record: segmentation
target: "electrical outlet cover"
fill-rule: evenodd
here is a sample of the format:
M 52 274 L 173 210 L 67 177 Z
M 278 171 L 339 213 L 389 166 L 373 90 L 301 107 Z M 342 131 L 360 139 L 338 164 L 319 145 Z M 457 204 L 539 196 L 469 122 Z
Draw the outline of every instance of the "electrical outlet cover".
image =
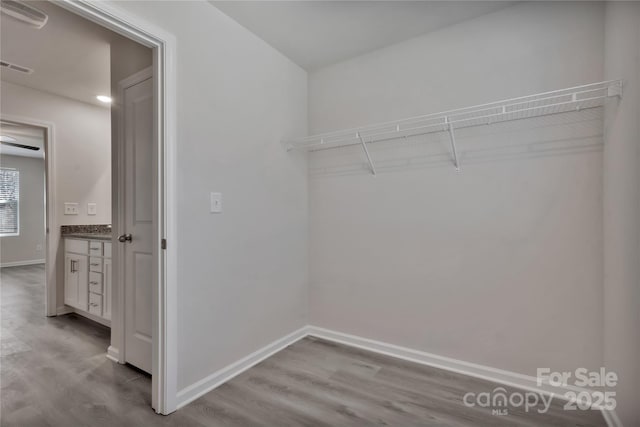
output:
M 96 215 L 97 213 L 97 204 L 95 203 L 88 203 L 87 206 L 87 215 Z
M 66 202 L 68 203 L 64 203 L 64 215 L 78 215 L 79 213 L 79 208 L 78 203 L 74 203 Z

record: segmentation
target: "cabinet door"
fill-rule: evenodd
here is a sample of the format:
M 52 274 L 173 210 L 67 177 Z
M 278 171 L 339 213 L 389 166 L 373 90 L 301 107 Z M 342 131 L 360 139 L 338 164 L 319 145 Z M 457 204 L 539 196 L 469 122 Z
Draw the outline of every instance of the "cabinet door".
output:
M 69 306 L 76 307 L 78 303 L 78 263 L 77 257 L 78 256 L 66 253 L 65 256 L 65 267 L 64 290 L 64 303 Z
M 88 307 L 88 256 L 66 253 L 65 256 L 65 291 L 64 300 L 65 304 L 86 311 Z
M 103 280 L 103 298 L 102 302 L 103 312 L 103 317 L 108 320 L 111 320 L 112 292 L 112 261 L 109 257 L 104 259 Z

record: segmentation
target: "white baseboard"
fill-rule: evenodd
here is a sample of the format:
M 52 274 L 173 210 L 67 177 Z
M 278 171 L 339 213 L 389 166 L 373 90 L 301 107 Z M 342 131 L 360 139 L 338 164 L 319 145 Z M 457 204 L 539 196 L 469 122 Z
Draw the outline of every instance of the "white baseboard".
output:
M 107 352 L 106 357 L 110 360 L 117 363 L 121 363 L 120 360 L 120 354 L 118 349 L 111 345 L 107 348 Z
M 308 326 L 308 335 L 382 354 L 421 364 L 438 368 L 529 391 L 550 395 L 559 399 L 568 400 L 564 393 L 571 391 L 576 392 L 591 392 L 587 389 L 573 386 L 555 386 L 546 382 L 539 386 L 536 377 L 526 375 L 451 358 L 365 338 L 313 326 Z M 609 411 L 599 407 L 593 407 L 601 411 L 609 427 L 623 427 L 614 409 Z
M 74 311 L 71 307 L 64 305 L 62 306 L 57 307 L 56 314 L 57 315 L 59 316 L 69 314 L 74 312 Z
M 623 425 L 615 410 L 607 410 L 603 409 L 602 412 L 604 418 L 606 422 L 608 427 L 623 427 Z
M 181 390 L 177 394 L 177 409 L 182 407 L 221 385 L 260 362 L 283 349 L 308 335 L 308 327 L 303 327 L 273 342 L 224 368 L 217 371 L 205 378 Z
M 39 259 L 37 260 L 30 260 L 22 261 L 8 262 L 2 263 L 0 264 L 0 268 L 7 267 L 25 266 L 32 265 L 43 264 L 45 263 L 45 259 Z
M 374 352 L 458 373 L 530 391 L 541 392 L 557 395 L 570 390 L 544 385 L 538 388 L 536 377 L 526 375 L 451 358 L 374 340 L 318 327 L 309 326 L 309 335 Z M 573 391 L 585 391 L 581 389 L 573 389 Z
M 567 400 L 565 393 L 570 391 L 581 392 L 590 390 L 573 386 L 557 386 L 547 383 L 538 386 L 536 377 L 464 361 L 378 341 L 314 326 L 307 326 L 273 342 L 251 354 L 195 383 L 177 392 L 177 409 L 181 408 L 279 351 L 301 339 L 310 336 L 316 337 L 373 352 L 461 374 L 528 391 L 550 395 L 558 399 Z M 623 427 L 615 411 L 600 409 L 606 422 L 609 427 Z

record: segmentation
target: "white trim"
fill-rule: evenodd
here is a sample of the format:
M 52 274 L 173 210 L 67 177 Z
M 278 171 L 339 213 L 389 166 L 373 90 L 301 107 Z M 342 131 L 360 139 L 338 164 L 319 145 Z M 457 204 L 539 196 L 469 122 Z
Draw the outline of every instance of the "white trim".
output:
M 52 228 L 56 234 L 58 225 L 56 217 L 55 201 L 56 199 L 56 190 L 55 180 L 56 174 L 54 150 L 50 149 L 55 145 L 55 125 L 51 122 L 45 121 L 30 117 L 18 116 L 6 114 L 0 114 L 1 120 L 42 128 L 46 134 L 44 141 L 45 159 L 45 232 L 45 316 L 54 316 L 58 314 L 57 303 L 57 287 L 56 272 L 57 246 L 51 237 Z
M 357 336 L 309 325 L 302 328 L 273 342 L 249 355 L 180 390 L 177 395 L 178 409 L 183 407 L 288 346 L 308 336 L 319 338 L 416 363 L 433 367 L 533 392 L 549 395 L 562 400 L 567 400 L 564 393 L 568 391 L 581 392 L 590 390 L 573 386 L 559 387 L 548 384 L 538 385 L 535 377 L 433 354 Z M 608 427 L 623 427 L 615 411 L 598 408 L 593 408 L 601 410 Z
M 179 391 L 177 396 L 179 409 L 221 385 L 255 365 L 308 335 L 308 327 L 303 327 L 269 344 L 241 359 L 217 371 L 203 379 Z
M 24 266 L 40 264 L 45 264 L 46 260 L 44 259 L 39 259 L 37 260 L 28 260 L 22 261 L 8 262 L 2 263 L 0 264 L 0 268 L 9 267 Z
M 622 423 L 615 410 L 610 410 L 602 409 L 602 414 L 608 427 L 624 427 Z
M 354 347 L 390 356 L 413 362 L 438 368 L 506 385 L 525 389 L 530 391 L 545 392 L 556 395 L 570 390 L 562 390 L 549 386 L 537 387 L 537 381 L 535 377 L 473 363 L 395 345 L 314 326 L 309 326 L 309 335 Z
M 71 307 L 64 305 L 63 306 L 59 306 L 56 311 L 56 316 L 66 315 L 67 314 L 74 313 L 74 311 Z
M 153 77 L 153 70 L 151 66 L 134 73 L 118 82 L 117 87 L 118 99 L 120 103 L 123 99 L 124 95 L 124 90 Z M 122 115 L 122 110 L 120 110 L 118 114 L 121 122 L 123 118 Z M 121 138 L 125 131 L 121 131 L 121 127 L 119 127 L 119 133 Z
M 176 410 L 177 374 L 177 233 L 176 180 L 176 146 L 177 142 L 176 121 L 176 40 L 172 34 L 111 3 L 88 0 L 64 0 L 56 3 L 72 12 L 153 49 L 154 93 L 156 120 L 155 134 L 158 142 L 157 170 L 159 179 L 155 179 L 158 190 L 158 239 L 165 238 L 169 244 L 166 250 L 154 247 L 159 259 L 154 264 L 154 278 L 158 286 L 154 286 L 153 297 L 152 323 L 153 327 L 152 406 L 158 413 L 168 414 Z
M 555 386 L 548 383 L 538 386 L 536 377 L 464 361 L 395 345 L 314 326 L 308 326 L 308 335 L 377 353 L 398 358 L 412 362 L 425 365 L 513 387 L 542 394 L 550 395 L 557 399 L 567 400 L 565 393 L 570 391 L 577 392 L 591 392 L 587 389 L 573 386 Z M 594 406 L 594 409 L 600 409 L 606 422 L 609 427 L 622 427 L 614 410 L 606 410 Z
M 110 345 L 107 350 L 106 358 L 110 360 L 117 363 L 123 363 L 121 362 L 120 361 L 120 354 L 119 350 L 115 347 L 111 345 Z

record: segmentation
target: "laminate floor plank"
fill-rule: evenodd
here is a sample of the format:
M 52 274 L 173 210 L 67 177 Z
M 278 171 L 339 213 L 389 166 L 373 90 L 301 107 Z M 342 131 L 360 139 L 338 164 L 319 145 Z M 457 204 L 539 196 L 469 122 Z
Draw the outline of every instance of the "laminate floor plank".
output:
M 1 268 L 0 311 L 0 426 L 5 427 L 141 427 L 152 426 L 193 427 L 382 426 L 415 427 L 421 426 L 450 427 L 492 426 L 499 427 L 601 427 L 606 425 L 600 413 L 593 411 L 563 411 L 561 401 L 554 401 L 547 414 L 510 407 L 508 416 L 493 416 L 490 409 L 464 406 L 462 399 L 466 392 L 490 392 L 500 385 L 486 381 L 311 337 L 299 341 L 274 355 L 169 416 L 158 416 L 151 408 L 151 377 L 132 367 L 111 362 L 105 356 L 110 339 L 110 329 L 75 314 L 48 318 L 44 316 L 44 266 L 35 266 Z M 508 392 L 519 390 L 504 386 Z

